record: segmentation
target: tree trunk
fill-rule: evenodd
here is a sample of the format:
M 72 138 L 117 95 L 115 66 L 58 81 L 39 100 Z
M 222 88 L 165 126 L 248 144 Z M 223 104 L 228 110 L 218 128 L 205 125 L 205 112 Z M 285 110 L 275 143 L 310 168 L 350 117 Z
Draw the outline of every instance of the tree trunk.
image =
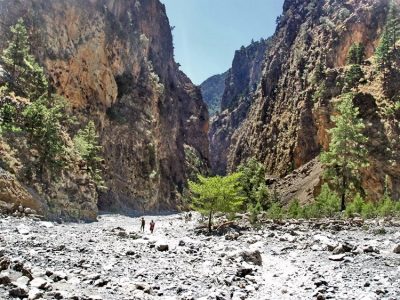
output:
M 346 182 L 346 178 L 344 174 L 343 176 L 342 181 L 342 185 L 341 202 L 341 211 L 344 211 L 346 208 L 345 200 L 346 196 L 346 187 L 347 183 Z
M 211 226 L 212 228 L 212 211 L 210 210 L 209 215 L 209 217 L 208 228 L 210 234 L 212 230 Z

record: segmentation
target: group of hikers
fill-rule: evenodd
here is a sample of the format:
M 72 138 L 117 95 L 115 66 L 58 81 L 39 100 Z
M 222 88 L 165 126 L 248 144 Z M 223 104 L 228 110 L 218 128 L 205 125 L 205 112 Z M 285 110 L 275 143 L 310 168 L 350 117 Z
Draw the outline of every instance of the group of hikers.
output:
M 142 233 L 143 231 L 144 233 L 145 229 L 146 222 L 143 216 L 141 219 L 141 225 L 140 229 Z M 185 215 L 185 223 L 186 223 L 192 219 L 192 214 L 191 212 Z M 155 223 L 154 220 L 151 220 L 150 225 L 150 232 L 153 233 L 155 227 Z
M 144 217 L 142 217 L 141 220 L 141 231 L 144 232 L 145 228 L 145 222 L 146 224 Z M 155 227 L 155 223 L 154 220 L 151 220 L 150 225 L 150 232 L 153 233 Z

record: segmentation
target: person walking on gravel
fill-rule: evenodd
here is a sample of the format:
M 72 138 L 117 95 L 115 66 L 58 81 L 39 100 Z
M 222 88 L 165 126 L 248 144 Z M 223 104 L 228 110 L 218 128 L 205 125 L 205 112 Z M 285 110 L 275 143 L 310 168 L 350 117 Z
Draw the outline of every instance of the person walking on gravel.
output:
M 150 232 L 153 233 L 155 225 L 155 222 L 152 220 L 151 219 L 150 226 Z
M 141 219 L 141 231 L 144 232 L 145 228 L 145 220 L 143 216 Z

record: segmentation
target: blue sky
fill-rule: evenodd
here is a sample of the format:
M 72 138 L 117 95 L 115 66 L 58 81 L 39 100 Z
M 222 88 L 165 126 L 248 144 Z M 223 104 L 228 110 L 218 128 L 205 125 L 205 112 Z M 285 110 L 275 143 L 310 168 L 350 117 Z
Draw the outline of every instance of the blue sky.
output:
M 230 68 L 235 51 L 243 45 L 248 45 L 252 39 L 257 40 L 271 36 L 275 30 L 275 21 L 277 16 L 281 14 L 284 0 L 160 0 L 166 5 L 167 13 L 171 25 L 176 27 L 173 31 L 175 50 L 175 60 L 181 64 L 181 68 L 192 80 L 195 84 L 199 84 L 210 76 L 222 73 Z

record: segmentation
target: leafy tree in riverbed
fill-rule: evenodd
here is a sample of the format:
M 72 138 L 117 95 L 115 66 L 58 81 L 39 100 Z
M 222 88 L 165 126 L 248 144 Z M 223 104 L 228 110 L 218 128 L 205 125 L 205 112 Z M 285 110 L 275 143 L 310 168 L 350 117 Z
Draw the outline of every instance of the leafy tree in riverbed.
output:
M 353 103 L 354 95 L 350 93 L 343 96 L 337 108 L 339 115 L 333 118 L 336 126 L 329 131 L 331 137 L 331 141 L 329 147 L 329 151 L 325 152 L 321 155 L 321 161 L 324 165 L 326 169 L 326 176 L 327 180 L 332 182 L 340 196 L 341 200 L 341 211 L 345 210 L 346 205 L 346 201 L 350 188 L 356 186 L 359 181 L 360 173 L 361 169 L 368 166 L 367 156 L 368 152 L 365 146 L 368 140 L 363 131 L 365 127 L 361 118 L 359 118 L 359 112 Z
M 208 221 L 208 229 L 211 233 L 213 214 L 218 212 L 227 213 L 232 213 L 238 211 L 243 204 L 244 198 L 241 194 L 241 188 L 239 184 L 239 179 L 243 175 L 239 173 L 235 173 L 224 177 L 219 176 L 209 177 L 198 176 L 199 181 L 198 183 L 190 181 L 189 184 L 190 191 L 192 195 L 192 205 L 193 209 L 209 216 Z

